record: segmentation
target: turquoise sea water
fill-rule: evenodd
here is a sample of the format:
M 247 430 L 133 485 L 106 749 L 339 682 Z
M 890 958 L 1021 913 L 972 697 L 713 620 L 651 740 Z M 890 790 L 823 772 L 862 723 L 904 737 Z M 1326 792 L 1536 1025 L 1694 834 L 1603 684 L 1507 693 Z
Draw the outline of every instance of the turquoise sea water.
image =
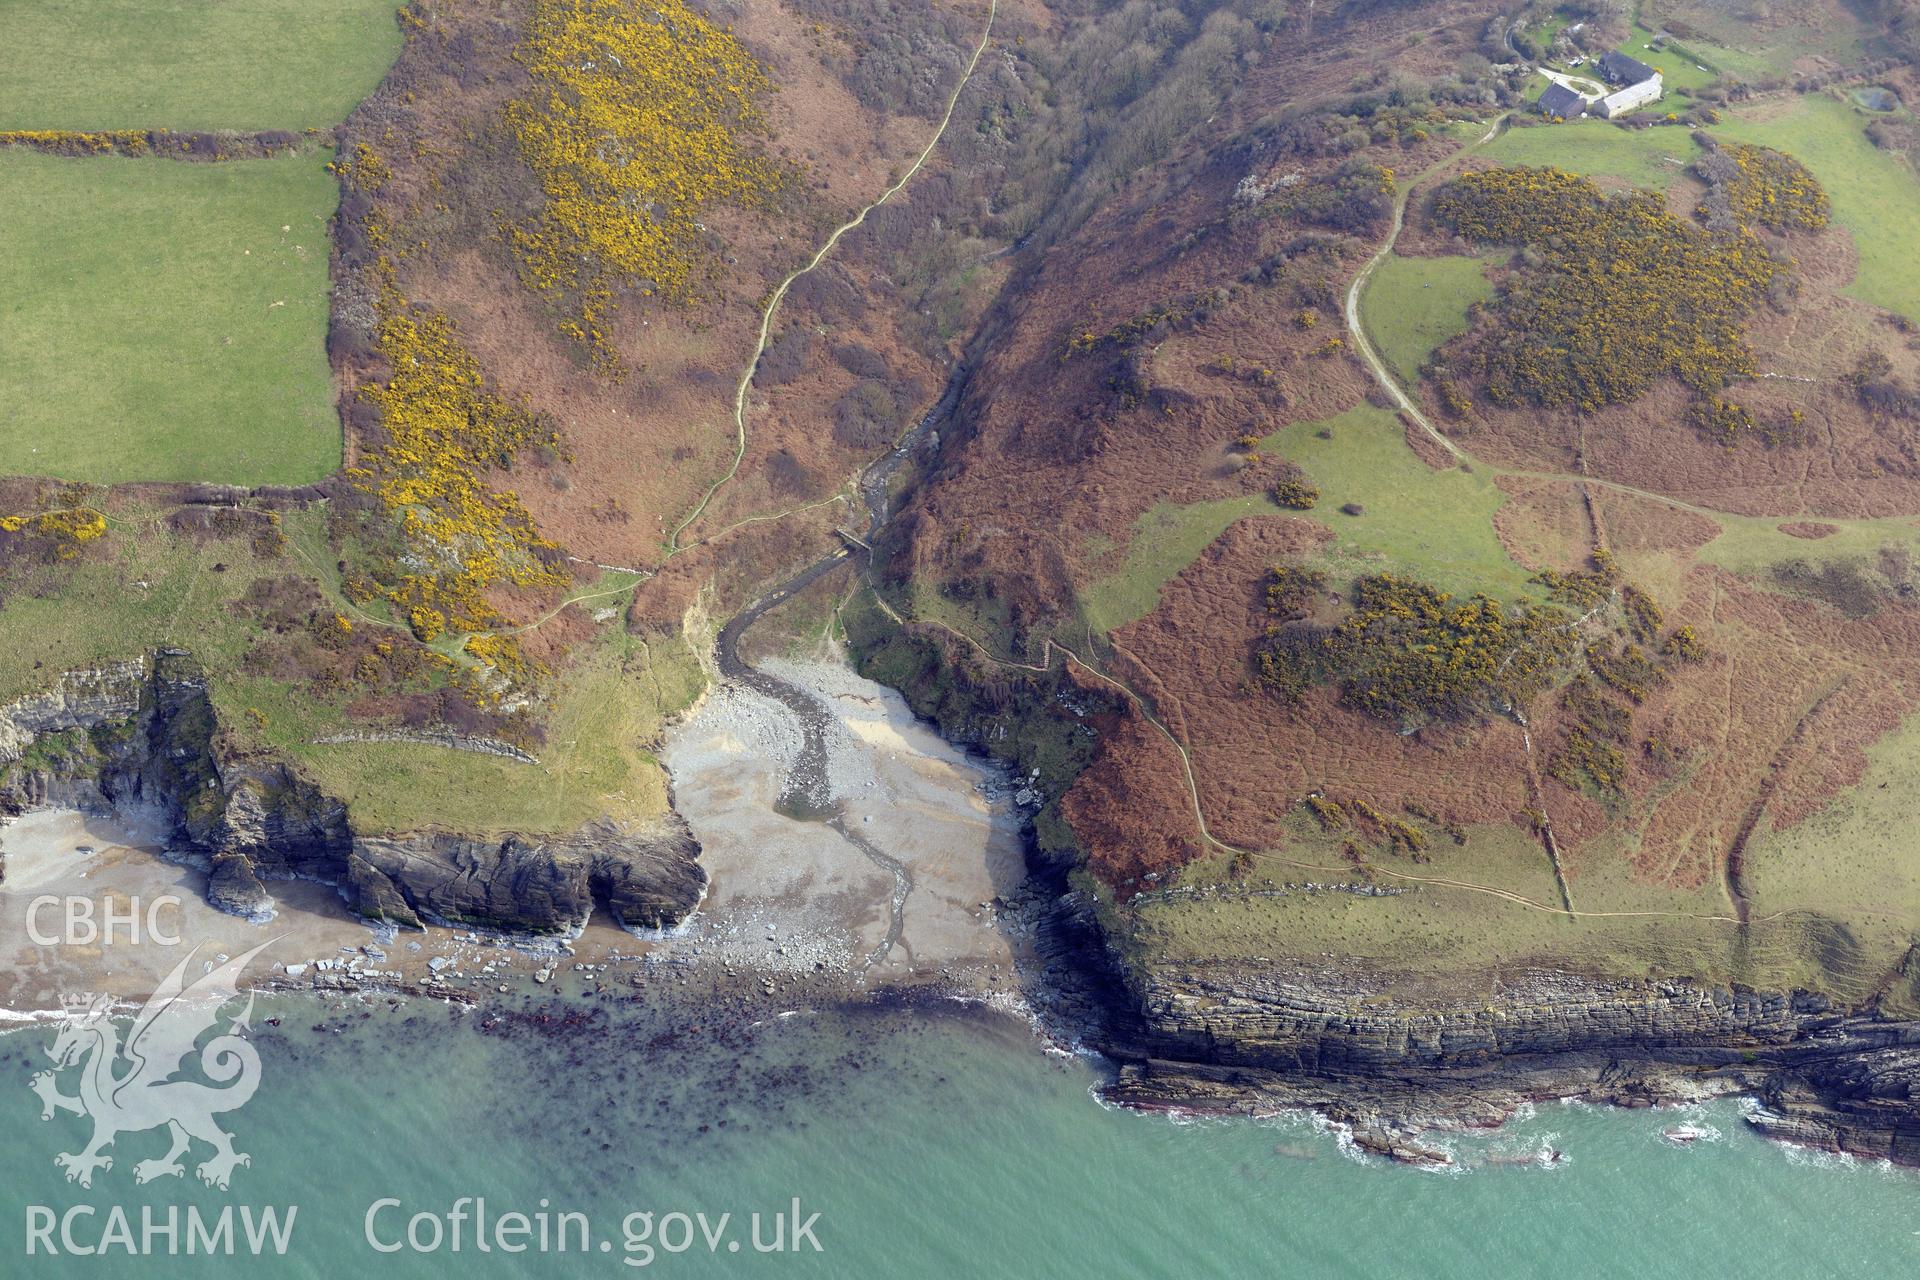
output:
M 285 998 L 263 1013 L 282 1022 L 256 1031 L 265 1066 L 260 1095 L 226 1121 L 252 1159 L 226 1194 L 174 1179 L 136 1188 L 130 1165 L 165 1148 L 161 1132 L 122 1137 L 118 1163 L 86 1192 L 65 1182 L 51 1158 L 85 1140 L 77 1117 L 42 1122 L 26 1078 L 44 1063 L 45 1030 L 0 1037 L 0 1276 L 615 1276 L 632 1273 L 875 1276 L 1803 1276 L 1904 1272 L 1920 1263 L 1920 1174 L 1796 1153 L 1747 1134 L 1732 1101 L 1684 1112 L 1618 1112 L 1549 1104 L 1498 1133 L 1453 1142 L 1468 1172 L 1436 1174 L 1358 1160 L 1307 1120 L 1184 1122 L 1103 1108 L 1090 1097 L 1097 1064 L 1045 1053 L 1024 1027 L 992 1015 L 935 1009 L 810 1013 L 764 1020 L 718 1012 L 631 1013 L 539 1003 L 496 1017 L 416 1002 L 396 1011 Z M 76 1204 L 96 1206 L 96 1217 L 75 1219 L 77 1243 L 99 1243 L 111 1206 L 124 1206 L 137 1238 L 140 1206 L 193 1206 L 211 1223 L 223 1206 L 299 1206 L 284 1257 L 27 1256 L 28 1205 L 63 1215 Z M 377 1253 L 364 1237 L 367 1207 L 386 1197 L 403 1202 L 375 1219 L 382 1244 L 401 1239 L 412 1212 L 443 1214 L 464 1196 L 485 1197 L 490 1220 L 510 1211 L 589 1214 L 592 1242 L 564 1253 L 445 1252 Z M 761 1244 L 797 1196 L 822 1252 L 755 1253 L 749 1215 L 761 1212 Z M 732 1215 L 710 1252 L 696 1222 L 687 1252 L 662 1251 L 683 1238 L 672 1212 Z M 1721 1135 L 1678 1149 L 1659 1133 L 1686 1118 Z M 655 1231 L 628 1250 L 621 1219 L 651 1209 Z M 1556 1167 L 1512 1163 L 1552 1147 L 1566 1154 Z

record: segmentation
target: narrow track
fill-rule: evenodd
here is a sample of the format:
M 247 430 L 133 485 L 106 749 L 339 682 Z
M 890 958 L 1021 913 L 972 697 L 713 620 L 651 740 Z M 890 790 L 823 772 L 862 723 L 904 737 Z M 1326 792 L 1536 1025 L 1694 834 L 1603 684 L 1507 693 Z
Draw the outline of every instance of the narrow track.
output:
M 683 549 L 680 536 L 701 517 L 719 490 L 736 477 L 745 455 L 748 440 L 745 419 L 747 397 L 756 369 L 769 341 L 773 319 L 794 282 L 818 268 L 845 235 L 861 226 L 870 214 L 902 190 L 925 165 L 947 131 L 960 98 L 968 85 L 990 40 L 997 13 L 997 0 L 990 0 L 986 24 L 931 139 L 902 176 L 853 217 L 835 229 L 805 264 L 792 272 L 775 288 L 762 311 L 756 345 L 736 388 L 733 413 L 736 439 L 735 453 L 727 471 L 710 486 L 692 512 L 673 530 L 668 543 L 669 558 Z
M 880 963 L 902 942 L 906 905 L 915 885 L 910 868 L 847 825 L 843 805 L 832 798 L 824 733 L 831 713 L 805 690 L 750 665 L 739 654 L 739 639 L 754 622 L 850 558 L 847 547 L 839 547 L 800 570 L 729 618 L 715 639 L 720 676 L 770 697 L 793 711 L 802 727 L 802 749 L 783 782 L 776 809 L 798 819 L 822 821 L 892 878 L 888 931 L 863 964 L 863 970 Z M 771 295 L 762 313 L 757 344 L 737 385 L 734 407 L 736 450 L 728 471 L 711 485 L 693 511 L 672 531 L 667 558 L 711 540 L 682 545 L 680 536 L 699 519 L 720 489 L 737 475 L 747 447 L 746 398 L 780 304 L 795 281 L 818 267 L 846 233 L 859 227 L 871 212 L 903 189 L 924 166 L 942 138 L 991 38 L 998 0 L 990 0 L 987 22 L 931 140 L 901 177 L 828 237 L 807 263 L 786 277 Z M 886 481 L 916 441 L 956 398 L 965 370 L 956 370 L 940 402 L 857 477 L 854 488 L 869 504 L 869 538 L 885 517 Z

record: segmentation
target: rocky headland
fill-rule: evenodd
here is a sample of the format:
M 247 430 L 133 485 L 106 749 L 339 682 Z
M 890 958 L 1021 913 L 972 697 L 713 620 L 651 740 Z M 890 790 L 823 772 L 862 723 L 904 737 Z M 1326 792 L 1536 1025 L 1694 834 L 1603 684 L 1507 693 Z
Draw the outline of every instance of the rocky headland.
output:
M 0 819 L 45 806 L 100 811 L 136 807 L 161 815 L 169 855 L 206 869 L 208 901 L 225 912 L 260 922 L 275 911 L 273 882 L 316 881 L 337 888 L 351 911 L 368 922 L 410 928 L 439 923 L 530 936 L 575 936 L 598 907 L 625 929 L 656 930 L 682 922 L 699 902 L 707 886 L 696 839 L 673 814 L 650 830 L 628 830 L 603 821 L 558 838 L 465 835 L 452 830 L 397 833 L 355 831 L 346 805 L 318 790 L 279 761 L 233 752 L 224 746 L 203 673 L 190 653 L 166 651 L 97 669 L 64 673 L 50 691 L 0 707 Z
M 1680 979 L 1616 979 L 1542 968 L 1506 974 L 1493 994 L 1455 1000 L 1360 966 L 1264 959 L 1206 965 L 1166 963 L 1140 953 L 1100 910 L 1056 802 L 1087 757 L 1091 722 L 1117 713 L 1114 703 L 1065 674 L 1012 681 L 984 678 L 922 635 L 868 633 L 856 653 L 868 673 L 890 681 L 951 740 L 1002 762 L 1007 793 L 995 802 L 1027 835 L 1025 880 L 983 884 L 978 904 L 950 890 L 956 922 L 1018 944 L 994 947 L 1023 1004 L 1044 1014 L 1054 1033 L 1097 1049 L 1117 1063 L 1107 1097 L 1130 1107 L 1243 1113 L 1307 1107 L 1350 1126 L 1361 1148 L 1411 1162 L 1438 1158 L 1420 1135 L 1437 1127 L 1496 1125 L 1527 1100 L 1566 1097 L 1638 1107 L 1738 1091 L 1757 1098 L 1749 1123 L 1783 1140 L 1920 1165 L 1920 1025 L 1809 991 L 1770 992 Z M 356 916 L 376 926 L 444 925 L 524 938 L 574 938 L 597 910 L 628 930 L 653 932 L 686 923 L 708 890 L 698 841 L 679 814 L 646 834 L 597 823 L 558 839 L 353 831 L 347 810 L 277 762 L 225 754 L 201 673 L 189 654 L 169 652 L 61 677 L 53 690 L 0 708 L 0 816 L 48 808 L 157 813 L 169 856 L 204 869 L 208 902 L 229 914 L 259 922 L 302 882 L 331 886 Z M 761 969 L 842 991 L 856 965 L 818 962 L 839 923 L 795 932 L 788 909 L 805 887 L 750 880 L 757 859 L 743 854 L 723 874 L 738 901 L 652 959 L 698 964 L 708 951 L 725 974 Z M 742 750 L 768 759 L 751 805 L 802 834 L 772 803 L 805 755 L 797 728 L 757 749 L 758 722 L 785 713 L 776 701 L 747 717 L 724 698 L 678 734 L 705 743 L 688 765 L 724 778 Z M 917 930 L 930 968 L 880 978 L 924 982 L 977 952 L 933 916 Z M 848 956 L 888 937 L 884 885 L 874 882 L 874 903 L 844 923 Z M 734 821 L 703 797 L 700 821 L 720 827 Z M 802 859 L 802 881 L 829 872 Z M 336 975 L 313 973 L 316 986 L 337 987 Z
M 1362 1149 L 1416 1163 L 1440 1158 L 1420 1137 L 1431 1129 L 1498 1125 L 1526 1102 L 1559 1097 L 1641 1107 L 1736 1092 L 1758 1099 L 1748 1122 L 1771 1137 L 1920 1166 L 1920 1023 L 1882 1012 L 1879 998 L 1851 1005 L 1810 990 L 1769 991 L 1687 978 L 1629 978 L 1575 972 L 1543 965 L 1452 989 L 1333 958 L 1258 957 L 1207 964 L 1174 963 L 1127 934 L 1088 877 L 1089 858 L 1062 817 L 1059 801 L 1091 757 L 1093 741 L 1129 715 L 1123 703 L 1069 668 L 1008 679 L 929 628 L 895 628 L 871 615 L 850 620 L 861 671 L 900 688 L 910 704 L 952 740 L 1008 762 L 1041 805 L 1030 823 L 1029 863 L 1035 897 L 1036 959 L 1025 994 L 1068 1034 L 1117 1063 L 1109 1100 L 1143 1108 L 1255 1114 L 1290 1108 L 1311 1109 L 1351 1127 Z
M 1238 1111 L 1309 1107 L 1352 1125 L 1363 1146 L 1407 1159 L 1423 1159 L 1422 1129 L 1498 1124 L 1525 1101 L 1569 1097 L 1624 1106 L 1645 1106 L 1737 1091 L 1760 1100 L 1748 1121 L 1771 1137 L 1920 1165 L 1920 1024 L 1838 1006 L 1825 996 L 1807 991 L 1768 992 L 1680 980 L 1617 980 L 1544 970 L 1510 975 L 1496 997 L 1472 1002 L 1394 997 L 1391 978 L 1352 971 L 1249 964 L 1232 968 L 1153 967 L 1120 983 L 1127 997 L 1102 1019 L 1101 1046 L 1123 1064 L 1108 1096 L 1130 1105 Z

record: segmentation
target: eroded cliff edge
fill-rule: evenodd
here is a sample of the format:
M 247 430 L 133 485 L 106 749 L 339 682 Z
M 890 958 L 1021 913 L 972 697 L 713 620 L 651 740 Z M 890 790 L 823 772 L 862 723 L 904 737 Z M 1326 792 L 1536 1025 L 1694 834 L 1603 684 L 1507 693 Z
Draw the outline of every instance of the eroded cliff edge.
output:
M 1747 1118 L 1759 1131 L 1787 1140 L 1920 1166 L 1920 1023 L 1887 1011 L 1911 994 L 1912 974 L 1903 968 L 1867 1000 L 1848 1002 L 1811 990 L 1770 991 L 1679 976 L 1625 978 L 1542 965 L 1506 972 L 1450 990 L 1337 957 L 1251 956 L 1205 964 L 1173 962 L 1133 936 L 1089 868 L 1099 862 L 1098 831 L 1076 832 L 1067 792 L 1097 761 L 1101 739 L 1131 733 L 1138 714 L 1121 698 L 1067 666 L 1039 676 L 985 666 L 932 628 L 899 628 L 871 610 L 849 614 L 849 632 L 863 673 L 901 689 L 911 705 L 952 739 L 1013 763 L 1031 794 L 1030 868 L 1045 971 L 1032 975 L 1034 1003 L 1068 1018 L 1085 1041 L 1120 1064 L 1107 1096 L 1130 1106 L 1242 1112 L 1308 1107 L 1352 1126 L 1362 1147 L 1409 1161 L 1438 1158 L 1418 1136 L 1434 1126 L 1495 1125 L 1529 1100 L 1572 1097 L 1633 1107 L 1733 1090 L 1759 1100 Z
M 336 886 L 350 911 L 372 922 L 413 928 L 439 922 L 520 935 L 573 935 L 598 907 L 627 929 L 658 929 L 679 923 L 697 906 L 707 886 L 698 843 L 676 814 L 637 832 L 603 821 L 559 837 L 460 834 L 457 830 L 367 834 L 354 829 L 348 807 L 271 758 L 237 753 L 224 745 L 203 673 L 189 653 L 168 650 L 102 668 L 64 673 L 50 691 L 0 707 L 0 819 L 50 804 L 95 810 L 138 804 L 164 818 L 170 855 L 206 867 L 211 904 L 242 917 L 265 920 L 274 912 L 270 883 L 305 878 Z
M 1353 1125 L 1363 1146 L 1404 1158 L 1423 1158 L 1417 1132 L 1432 1125 L 1495 1124 L 1523 1101 L 1569 1097 L 1634 1107 L 1734 1090 L 1759 1099 L 1748 1121 L 1772 1137 L 1920 1165 L 1920 1023 L 1881 1017 L 1873 1007 L 1847 1008 L 1814 991 L 1770 992 L 1677 979 L 1624 980 L 1542 969 L 1509 975 L 1499 994 L 1482 1002 L 1414 1001 L 1392 996 L 1390 979 L 1360 971 L 1251 963 L 1208 971 L 1170 966 L 1142 968 L 1123 984 L 1130 1002 L 1108 1012 L 1102 1047 L 1124 1063 L 1109 1096 L 1131 1105 L 1240 1110 L 1307 1106 Z

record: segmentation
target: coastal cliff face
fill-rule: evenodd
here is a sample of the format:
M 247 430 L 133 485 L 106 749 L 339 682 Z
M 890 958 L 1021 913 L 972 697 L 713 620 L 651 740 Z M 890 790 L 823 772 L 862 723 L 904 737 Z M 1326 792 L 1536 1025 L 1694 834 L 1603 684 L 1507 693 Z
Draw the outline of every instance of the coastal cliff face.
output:
M 1842 1025 L 1844 1018 L 1824 997 L 1696 986 L 1676 981 L 1607 981 L 1542 970 L 1514 975 L 1496 998 L 1472 1008 L 1396 1002 L 1362 977 L 1247 966 L 1213 971 L 1169 967 L 1152 969 L 1130 986 L 1138 1000 L 1142 1050 L 1154 1057 L 1330 1075 L 1423 1071 L 1469 1073 L 1499 1064 L 1577 1054 L 1647 1054 L 1668 1048 L 1701 1066 L 1724 1065 Z
M 706 889 L 698 843 L 677 815 L 638 833 L 600 822 L 559 838 L 468 836 L 447 832 L 355 833 L 346 804 L 317 790 L 281 762 L 225 751 L 203 675 L 188 653 L 169 651 L 131 662 L 63 675 L 54 689 L 0 708 L 0 817 L 51 804 L 97 809 L 138 803 L 166 817 L 175 854 L 208 869 L 208 901 L 231 914 L 262 921 L 275 911 L 268 883 L 303 878 L 337 886 L 351 910 L 372 921 L 412 927 L 438 922 L 529 935 L 573 934 L 601 906 L 625 929 L 659 929 L 677 924 L 696 907 Z
M 1076 1023 L 1082 1039 L 1120 1064 L 1109 1098 L 1133 1106 L 1232 1111 L 1310 1108 L 1350 1125 L 1363 1148 L 1405 1160 L 1437 1159 L 1417 1135 L 1434 1125 L 1495 1125 L 1531 1099 L 1569 1097 L 1636 1107 L 1711 1092 L 1740 1091 L 1759 1099 L 1749 1123 L 1781 1139 L 1920 1165 L 1920 1026 L 1808 991 L 1769 991 L 1675 979 L 1608 978 L 1542 967 L 1505 973 L 1485 996 L 1409 987 L 1398 976 L 1335 960 L 1265 959 L 1187 965 L 1143 952 L 1099 901 L 1083 870 L 1094 861 L 1057 803 L 1093 758 L 1119 709 L 1058 673 L 1028 682 L 989 678 L 935 636 L 898 631 L 850 614 L 849 628 L 863 672 L 895 685 L 951 739 L 1014 762 L 1035 799 L 1030 869 L 1036 895 L 1039 951 L 1048 963 L 1030 998 Z
M 1105 1020 L 1105 1047 L 1125 1063 L 1110 1095 L 1134 1105 L 1240 1109 L 1307 1105 L 1338 1116 L 1398 1156 L 1418 1151 L 1409 1135 L 1429 1123 L 1493 1124 L 1530 1098 L 1576 1096 L 1609 1103 L 1640 1106 L 1703 1092 L 1739 1090 L 1761 1099 L 1751 1123 L 1776 1137 L 1920 1164 L 1920 1025 L 1838 1006 L 1819 993 L 1758 991 L 1677 980 L 1612 980 L 1544 970 L 1509 975 L 1498 996 L 1475 1004 L 1397 1000 L 1365 974 L 1250 965 L 1208 969 L 1165 967 L 1136 972 L 1124 983 L 1129 999 Z

